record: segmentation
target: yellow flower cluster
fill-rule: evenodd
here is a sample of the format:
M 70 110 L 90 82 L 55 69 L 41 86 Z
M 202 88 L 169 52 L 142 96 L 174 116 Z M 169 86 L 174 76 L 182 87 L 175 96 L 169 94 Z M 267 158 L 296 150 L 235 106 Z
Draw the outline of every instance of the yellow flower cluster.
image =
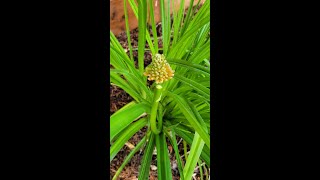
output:
M 164 55 L 162 54 L 156 54 L 153 58 L 153 59 L 152 63 L 148 66 L 146 68 L 144 74 L 146 76 L 148 76 L 148 80 L 155 80 L 156 84 L 159 84 L 170 79 L 174 76 L 174 72 L 171 68 L 170 66 L 165 59 Z

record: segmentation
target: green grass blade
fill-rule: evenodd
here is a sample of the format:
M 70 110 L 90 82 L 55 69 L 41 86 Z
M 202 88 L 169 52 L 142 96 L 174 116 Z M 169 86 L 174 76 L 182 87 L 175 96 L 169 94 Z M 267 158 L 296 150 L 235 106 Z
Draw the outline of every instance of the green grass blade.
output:
M 124 8 L 125 20 L 126 30 L 127 38 L 129 49 L 130 59 L 133 61 L 131 62 L 135 61 L 133 59 L 133 55 L 131 41 L 130 31 L 129 24 L 128 15 L 127 0 L 123 0 L 124 2 Z
M 186 17 L 184 21 L 184 24 L 181 30 L 181 34 L 183 34 L 188 27 L 191 19 L 193 8 L 192 9 L 194 1 L 195 0 L 191 0 L 189 6 Z
M 142 146 L 146 141 L 146 136 L 143 137 L 143 138 L 135 147 L 129 154 L 125 159 L 119 168 L 116 172 L 112 179 L 112 180 L 116 180 L 122 171 L 123 169 L 129 162 L 134 155 L 134 154 L 138 152 Z
M 122 111 L 131 107 L 132 107 L 137 104 L 135 101 L 131 101 L 131 102 L 127 104 L 120 109 L 116 111 L 113 115 L 116 115 L 118 113 L 122 112 Z
M 175 131 L 179 137 L 183 138 L 187 143 L 191 145 L 193 140 L 194 135 L 193 134 L 182 131 L 184 129 L 179 129 L 179 126 L 178 128 L 174 127 Z M 200 156 L 205 162 L 209 167 L 210 165 L 210 151 L 208 147 L 206 146 L 204 146 L 203 151 Z
M 181 110 L 185 117 L 188 121 L 190 124 L 201 137 L 210 149 L 210 138 L 208 134 L 206 133 L 205 129 L 201 126 L 200 121 L 199 123 L 197 119 L 195 116 L 187 103 L 183 98 L 178 95 L 177 95 L 173 93 L 169 92 L 168 95 L 172 96 L 178 104 Z
M 147 8 L 146 0 L 138 0 L 138 27 L 139 31 L 138 34 L 138 64 L 140 73 L 143 74 L 144 70 L 144 57 L 146 38 L 146 33 L 147 15 L 147 11 L 146 6 Z
M 154 43 L 155 47 L 155 52 L 152 54 L 154 55 L 154 53 L 159 53 L 158 52 L 158 39 L 157 34 L 156 25 L 154 17 L 154 0 L 149 0 L 150 15 L 152 30 Z
M 112 46 L 110 47 L 113 47 L 120 51 L 123 50 L 123 49 L 121 45 L 118 41 L 114 34 L 113 34 L 111 30 L 110 31 L 110 38 L 111 44 Z
M 188 58 L 189 61 L 195 63 L 195 64 L 199 64 L 200 62 L 205 61 L 203 60 L 210 57 L 210 41 L 207 42 L 198 49 L 194 51 L 192 55 Z
M 114 51 L 115 52 L 114 55 L 115 61 L 121 62 L 122 61 L 124 62 L 127 68 L 122 68 L 128 70 L 129 68 L 129 71 L 135 74 L 137 74 L 137 70 L 135 68 L 133 61 L 130 60 L 130 59 L 124 51 L 123 49 L 120 51 L 112 47 L 110 47 L 110 52 Z
M 143 158 L 141 162 L 141 167 L 140 167 L 138 179 L 141 180 L 148 180 L 149 176 L 150 166 L 152 158 L 153 152 L 155 145 L 155 136 L 152 132 L 150 136 L 149 135 L 148 143 L 144 152 L 144 154 Z
M 150 35 L 148 31 L 146 31 L 146 39 L 150 48 L 150 50 L 154 56 L 155 53 L 155 51 Z M 138 9 L 136 4 L 134 0 L 128 0 L 129 3 L 131 7 L 136 18 L 138 19 L 138 12 L 137 8 Z
M 128 140 L 137 132 L 148 123 L 147 118 L 143 118 L 133 123 L 125 129 L 112 145 L 110 148 L 110 163 L 116 155 L 121 149 Z
M 169 53 L 168 57 L 174 57 L 180 59 L 184 53 L 186 53 L 187 48 L 190 46 L 192 41 L 190 40 L 194 40 L 194 38 L 197 32 L 205 25 L 210 22 L 210 16 L 205 16 L 203 19 L 199 20 L 199 22 L 195 24 L 185 32 L 186 33 L 182 36 L 181 37 L 175 46 L 173 46 Z
M 112 69 L 111 71 L 110 69 L 110 74 L 115 73 L 119 73 L 125 76 L 128 80 L 129 83 L 130 81 L 130 84 L 134 85 L 135 89 L 143 91 L 147 96 L 147 100 L 150 101 L 151 101 L 151 97 L 153 97 L 151 91 L 150 91 L 145 83 L 143 83 L 143 81 L 134 75 L 128 72 L 121 70 L 116 70 Z
M 198 161 L 198 165 L 200 173 L 200 180 L 204 180 L 203 177 L 203 171 L 201 165 L 202 164 L 200 158 Z
M 189 86 L 194 88 L 194 89 L 200 93 L 206 98 L 210 99 L 210 89 L 207 88 L 199 83 L 197 83 L 197 82 L 184 77 L 179 75 L 180 74 L 175 73 L 174 78 L 175 79 L 176 79 L 184 83 Z
M 204 121 L 200 114 L 194 105 L 187 99 L 186 101 L 191 109 L 193 113 L 202 126 L 204 130 L 208 133 L 208 130 Z M 209 113 L 211 112 L 207 113 L 207 114 L 211 114 Z
M 198 64 L 195 64 L 187 61 L 176 59 L 169 59 L 171 58 L 167 59 L 168 63 L 170 64 L 174 64 L 179 66 L 184 67 L 188 69 L 197 71 L 198 72 L 206 74 L 204 75 L 209 75 L 210 77 L 210 69 Z
M 119 58 L 119 54 L 116 51 L 114 47 L 110 47 L 110 63 L 114 68 L 119 69 L 125 69 L 127 68 L 126 64 L 123 60 Z
M 166 57 L 170 43 L 170 34 L 171 30 L 170 25 L 170 0 L 167 1 L 167 6 L 165 6 L 165 2 L 164 0 L 160 0 L 160 5 L 161 21 L 162 25 L 163 49 L 163 53 Z
M 164 131 L 167 137 L 168 137 L 171 144 L 174 150 L 176 159 L 181 180 L 184 180 L 183 171 L 183 166 L 180 154 L 179 155 L 179 150 L 178 145 L 176 140 L 176 136 L 173 129 L 171 129 L 171 131 L 172 137 L 169 133 L 165 128 Z
M 172 180 L 172 176 L 170 162 L 168 151 L 168 146 L 167 146 L 165 137 L 164 133 L 159 133 L 161 134 L 155 135 L 156 139 L 157 157 L 157 161 L 158 179 L 161 180 Z
M 173 32 L 173 40 L 172 44 L 175 45 L 180 35 L 179 33 L 182 26 L 183 16 L 185 0 L 181 0 L 180 3 L 180 7 L 177 15 L 175 17 L 174 15 L 173 27 L 174 31 Z
M 201 138 L 197 132 L 196 132 L 192 143 L 189 155 L 189 157 L 184 168 L 184 178 L 187 179 L 191 179 L 195 168 L 198 161 L 203 148 L 205 143 L 204 142 Z
M 111 116 L 110 119 L 110 127 L 110 142 L 112 141 L 115 136 L 128 126 L 135 120 L 148 111 L 146 106 L 144 103 L 140 103 L 128 108 L 127 108 L 121 112 L 118 113 Z
M 143 100 L 140 95 L 136 91 L 132 89 L 128 83 L 117 74 L 113 73 L 110 73 L 110 82 L 114 85 L 119 87 L 129 94 L 132 97 L 138 102 L 141 102 Z

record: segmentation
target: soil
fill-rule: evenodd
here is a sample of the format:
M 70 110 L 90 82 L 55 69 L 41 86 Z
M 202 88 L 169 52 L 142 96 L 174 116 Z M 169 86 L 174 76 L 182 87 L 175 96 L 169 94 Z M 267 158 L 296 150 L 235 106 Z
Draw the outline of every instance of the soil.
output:
M 133 100 L 133 98 L 120 88 L 112 85 L 110 85 L 110 116 L 125 105 Z M 117 179 L 121 180 L 137 180 L 140 166 L 140 163 L 144 153 L 137 152 L 130 161 L 125 167 Z M 110 165 L 110 180 L 112 178 L 126 157 L 131 151 L 131 150 L 126 144 L 111 162 Z M 175 154 L 172 147 L 171 148 L 170 143 L 166 143 L 168 144 L 169 153 L 171 161 L 172 173 L 173 180 L 179 180 L 180 178 L 179 172 L 176 163 Z M 143 138 L 148 128 L 144 127 L 133 136 L 128 142 L 135 146 Z M 127 53 L 129 57 L 129 48 L 126 33 L 122 32 L 116 37 L 124 49 L 128 50 Z M 135 29 L 130 32 L 131 44 L 134 49 L 137 49 L 138 45 L 138 31 L 139 30 Z M 152 60 L 151 54 L 148 50 L 145 53 L 145 67 L 150 64 Z M 157 170 L 154 170 L 150 169 L 149 178 L 151 180 L 157 180 Z M 159 38 L 162 35 L 161 29 L 161 22 L 157 26 L 157 34 Z M 137 69 L 137 57 L 138 53 L 137 50 L 133 50 L 133 56 Z M 152 159 L 151 166 L 157 166 L 156 155 L 153 155 Z M 184 155 L 182 141 L 179 146 L 180 155 Z M 193 179 L 200 179 L 199 170 L 195 170 L 196 175 Z M 162 42 L 160 38 L 159 41 L 159 48 L 162 48 Z M 150 34 L 152 35 L 151 26 L 149 29 Z M 178 143 L 182 138 L 177 138 Z M 152 82 L 147 81 L 150 86 Z M 146 44 L 146 48 L 148 48 L 148 44 Z M 109 68 L 112 68 L 111 64 Z M 181 159 L 184 161 L 184 158 Z

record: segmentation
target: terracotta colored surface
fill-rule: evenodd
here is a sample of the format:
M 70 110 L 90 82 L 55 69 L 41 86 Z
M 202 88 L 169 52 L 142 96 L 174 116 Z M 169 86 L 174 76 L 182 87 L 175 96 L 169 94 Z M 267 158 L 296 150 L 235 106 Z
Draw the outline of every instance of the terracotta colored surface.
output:
M 125 30 L 125 18 L 123 8 L 124 8 L 123 1 L 124 0 L 110 0 L 110 27 L 112 32 L 116 35 L 120 34 L 121 32 Z M 138 27 L 138 22 L 128 2 L 127 5 L 128 9 L 129 23 L 130 30 L 132 30 Z M 156 23 L 160 21 L 161 17 L 160 16 L 160 0 L 154 0 L 155 4 L 154 5 L 155 15 L 155 19 Z M 181 0 L 175 0 L 174 3 L 174 10 L 176 11 L 179 9 Z M 190 1 L 191 0 L 185 0 L 185 9 L 189 7 Z M 194 0 L 194 5 L 196 5 L 197 4 L 199 0 Z M 173 9 L 172 6 L 170 9 L 172 14 Z M 206 0 L 201 0 L 202 3 Z M 165 0 L 165 5 L 167 2 L 167 0 Z

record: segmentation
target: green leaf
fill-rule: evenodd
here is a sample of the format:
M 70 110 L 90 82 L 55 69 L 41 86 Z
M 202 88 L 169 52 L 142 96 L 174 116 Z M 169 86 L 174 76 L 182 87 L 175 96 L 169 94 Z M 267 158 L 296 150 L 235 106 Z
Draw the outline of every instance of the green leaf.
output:
M 153 152 L 155 145 L 155 136 L 152 132 L 150 136 L 149 135 L 148 143 L 144 152 L 144 154 L 143 158 L 141 162 L 141 167 L 140 167 L 138 179 L 141 180 L 148 180 L 149 176 L 150 166 L 152 158 Z
M 189 86 L 194 88 L 197 91 L 202 94 L 205 98 L 210 99 L 210 89 L 207 88 L 199 83 L 196 82 L 196 81 L 186 78 L 175 73 L 174 78 L 184 83 Z
M 116 155 L 121 149 L 126 142 L 137 132 L 143 127 L 147 124 L 147 119 L 145 118 L 143 118 L 133 123 L 122 132 L 122 134 L 121 134 L 110 148 L 110 163 Z
M 131 102 L 127 104 L 113 114 L 114 115 L 118 113 L 123 111 L 124 110 L 137 104 L 135 101 L 131 101 Z
M 131 73 L 130 73 L 126 71 L 120 70 L 116 70 L 112 69 L 111 71 L 110 69 L 110 74 L 115 73 L 119 73 L 125 76 L 128 81 L 131 84 L 135 87 L 136 90 L 141 89 L 141 91 L 145 91 L 144 92 L 147 96 L 147 101 L 151 101 L 151 99 L 152 95 L 150 90 L 148 88 L 146 84 L 144 84 L 142 80 Z
M 162 132 L 154 137 L 156 137 L 157 158 L 157 162 L 158 178 L 160 180 L 172 180 L 172 176 L 170 162 L 168 151 L 168 145 L 167 147 L 165 136 L 163 132 Z
M 119 78 L 118 74 L 112 73 L 110 73 L 110 80 L 112 84 L 121 88 L 122 89 L 138 102 L 142 102 L 143 100 L 141 96 L 132 88 L 130 86 L 127 82 L 120 77 Z
M 184 180 L 183 171 L 183 166 L 180 154 L 179 155 L 179 151 L 178 144 L 177 143 L 175 134 L 173 129 L 171 129 L 172 138 L 171 136 L 167 130 L 165 128 L 164 131 L 167 137 L 168 137 L 171 144 L 174 150 L 179 172 L 180 175 L 181 173 L 181 180 Z
M 166 56 L 168 52 L 168 50 L 170 43 L 171 28 L 170 23 L 171 22 L 170 17 L 170 1 L 167 1 L 167 6 L 165 6 L 165 2 L 164 0 L 160 0 L 160 8 L 161 18 L 162 28 L 163 46 L 163 54 Z
M 110 142 L 112 141 L 115 136 L 128 126 L 135 120 L 145 113 L 148 112 L 148 107 L 144 104 L 146 103 L 141 103 L 127 108 L 121 112 L 114 114 L 110 117 Z
M 138 12 L 137 13 L 138 9 L 137 11 L 138 8 L 134 0 L 128 0 L 129 3 L 131 7 L 136 18 L 139 19 Z M 150 48 L 151 51 L 154 56 L 155 53 L 155 49 L 151 40 L 151 39 L 150 35 L 148 31 L 146 31 L 146 39 Z
M 150 15 L 152 30 L 154 42 L 155 48 L 155 52 L 152 54 L 154 55 L 154 53 L 159 53 L 158 52 L 158 39 L 157 34 L 156 25 L 154 17 L 154 0 L 149 0 Z
M 134 154 L 138 152 L 142 146 L 146 141 L 146 136 L 143 137 L 143 138 L 135 147 L 129 154 L 125 159 L 119 168 L 116 172 L 112 179 L 112 180 L 116 180 L 118 176 L 119 176 L 123 169 L 128 163 L 134 155 Z
M 144 71 L 144 57 L 146 38 L 146 32 L 147 14 L 147 7 L 146 0 L 138 0 L 138 30 L 139 28 L 138 36 L 138 60 L 139 70 L 142 75 Z
M 177 41 L 180 35 L 179 34 L 180 30 L 182 26 L 183 16 L 185 0 L 181 0 L 180 3 L 180 7 L 178 13 L 174 17 L 173 24 L 174 22 L 173 27 L 174 30 L 173 35 L 173 45 L 176 44 Z
M 130 59 L 133 61 L 131 62 L 135 61 L 133 59 L 133 55 L 131 42 L 130 31 L 129 26 L 128 15 L 127 0 L 123 0 L 124 2 L 124 9 L 125 19 L 126 29 L 127 39 L 129 47 Z
M 183 174 L 185 179 L 191 179 L 195 168 L 198 161 L 203 148 L 205 143 L 204 142 L 201 138 L 197 132 L 196 132 L 192 143 L 189 155 L 183 172 L 185 173 Z
M 183 138 L 183 140 L 185 140 L 190 146 L 192 143 L 194 135 L 192 134 L 181 131 L 181 129 L 177 128 L 175 128 L 175 131 L 179 137 Z M 205 162 L 209 167 L 210 165 L 210 151 L 208 147 L 206 146 L 204 146 L 203 150 L 200 156 Z
M 169 64 L 173 64 L 183 67 L 193 70 L 197 71 L 198 72 L 203 73 L 210 76 L 210 69 L 198 64 L 195 64 L 184 60 L 174 59 L 167 59 L 167 60 Z
M 168 95 L 172 96 L 178 104 L 182 112 L 190 124 L 201 137 L 210 149 L 210 139 L 209 134 L 206 133 L 205 129 L 201 126 L 200 121 L 199 123 L 197 119 L 195 116 L 189 106 L 185 101 L 185 100 L 178 95 L 174 94 L 175 93 L 168 92 Z

